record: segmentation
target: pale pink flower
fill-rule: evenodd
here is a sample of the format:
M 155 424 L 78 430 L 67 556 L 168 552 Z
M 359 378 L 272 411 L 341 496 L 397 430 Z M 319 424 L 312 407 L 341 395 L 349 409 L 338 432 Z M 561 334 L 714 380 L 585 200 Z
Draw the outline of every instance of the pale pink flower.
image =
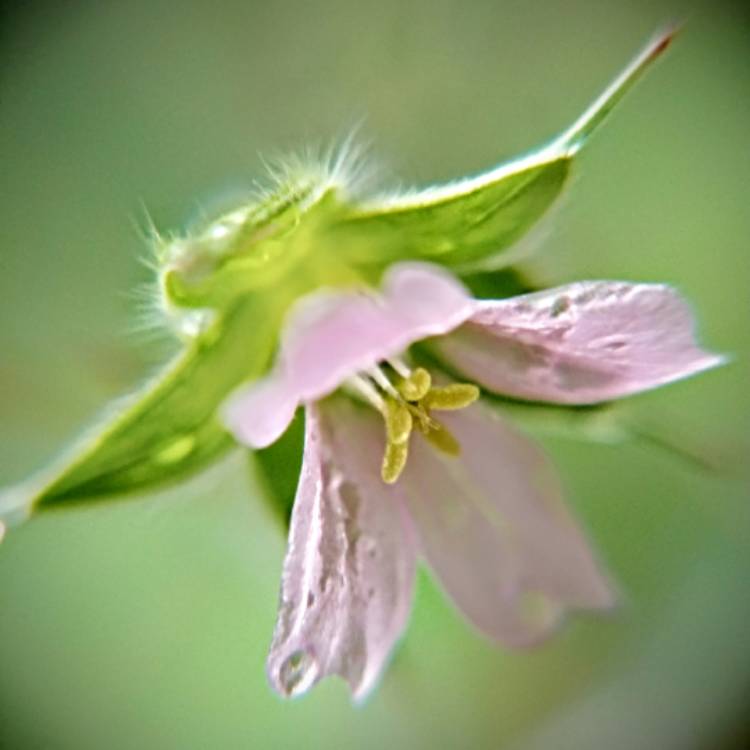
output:
M 372 688 L 408 619 L 417 559 L 424 560 L 459 610 L 484 636 L 513 648 L 536 644 L 554 628 L 567 608 L 605 609 L 615 602 L 609 583 L 564 504 L 554 471 L 542 452 L 482 402 L 471 403 L 473 386 L 432 387 L 426 371 L 410 369 L 409 346 L 424 340 L 441 361 L 485 390 L 520 399 L 566 404 L 592 404 L 640 392 L 715 366 L 721 359 L 696 345 L 690 309 L 669 286 L 618 282 L 584 282 L 499 301 L 475 301 L 455 278 L 435 266 L 407 263 L 390 268 L 380 291 L 319 291 L 298 302 L 287 318 L 275 366 L 266 378 L 238 390 L 224 406 L 224 421 L 238 440 L 255 449 L 269 445 L 283 434 L 299 405 L 304 405 L 306 420 L 303 466 L 292 514 L 277 623 L 267 665 L 270 682 L 281 695 L 298 695 L 329 674 L 341 675 L 359 699 Z M 455 409 L 434 420 L 431 410 Z M 397 458 L 382 456 L 392 448 Z

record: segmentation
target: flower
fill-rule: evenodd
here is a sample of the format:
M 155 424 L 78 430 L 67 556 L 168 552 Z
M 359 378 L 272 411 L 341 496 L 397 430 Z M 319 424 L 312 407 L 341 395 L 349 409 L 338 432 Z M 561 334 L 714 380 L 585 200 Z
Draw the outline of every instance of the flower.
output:
M 495 301 L 477 301 L 446 271 L 428 264 L 400 263 L 386 271 L 380 293 L 360 289 L 315 291 L 297 302 L 285 320 L 279 351 L 269 375 L 236 391 L 223 406 L 223 420 L 237 440 L 255 449 L 269 445 L 282 435 L 301 404 L 306 410 L 304 457 L 290 525 L 277 624 L 266 667 L 271 684 L 282 695 L 299 695 L 328 674 L 344 677 L 357 700 L 371 690 L 408 619 L 417 559 L 425 561 L 462 614 L 485 636 L 513 648 L 535 644 L 551 632 L 567 608 L 607 609 L 615 602 L 610 584 L 564 505 L 555 475 L 541 451 L 477 398 L 481 389 L 515 398 L 565 404 L 592 404 L 637 393 L 715 366 L 721 359 L 696 345 L 689 306 L 669 286 L 606 281 L 576 283 L 546 291 Z M 417 365 L 416 343 L 430 351 L 430 360 L 445 363 L 431 371 Z M 473 382 L 433 385 L 447 379 L 442 369 L 460 374 Z

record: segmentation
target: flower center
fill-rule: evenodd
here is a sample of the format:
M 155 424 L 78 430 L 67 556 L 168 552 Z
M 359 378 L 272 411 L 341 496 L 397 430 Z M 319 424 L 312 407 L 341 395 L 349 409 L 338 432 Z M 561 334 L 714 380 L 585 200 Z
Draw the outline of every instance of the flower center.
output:
M 480 392 L 478 386 L 467 383 L 454 383 L 443 386 L 433 386 L 430 372 L 420 367 L 411 370 L 401 360 L 395 359 L 350 379 L 349 386 L 378 410 L 384 418 L 386 442 L 381 471 L 382 480 L 389 484 L 395 483 L 403 471 L 408 457 L 409 441 L 414 428 L 433 446 L 447 455 L 456 456 L 460 455 L 460 445 L 448 429 L 432 415 L 432 411 L 452 411 L 467 407 L 479 397 Z

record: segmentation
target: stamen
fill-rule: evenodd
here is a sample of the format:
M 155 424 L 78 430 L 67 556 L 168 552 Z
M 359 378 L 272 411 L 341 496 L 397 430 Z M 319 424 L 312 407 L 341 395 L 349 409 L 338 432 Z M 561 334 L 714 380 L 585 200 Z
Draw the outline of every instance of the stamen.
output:
M 381 477 L 385 483 L 392 484 L 396 482 L 404 470 L 408 456 L 410 437 L 415 427 L 434 448 L 449 456 L 459 456 L 461 452 L 460 444 L 451 432 L 431 415 L 431 410 L 453 411 L 467 407 L 479 397 L 480 391 L 477 386 L 467 383 L 455 383 L 444 386 L 433 386 L 431 374 L 421 366 L 412 370 L 399 358 L 386 360 L 387 369 L 376 366 L 348 380 L 347 387 L 373 405 L 383 416 L 385 423 L 386 443 L 381 469 Z
M 391 382 L 382 370 L 377 366 L 376 366 L 368 370 L 368 374 L 383 391 L 397 399 L 399 395 Z
M 405 467 L 408 454 L 408 441 L 403 443 L 397 444 L 389 442 L 386 447 L 381 470 L 381 475 L 384 482 L 388 484 L 392 484 L 396 482 Z
M 385 403 L 385 415 L 386 431 L 388 443 L 398 444 L 402 444 L 407 442 L 411 433 L 413 425 L 412 415 L 406 404 L 402 401 L 398 401 L 388 398 Z
M 458 441 L 455 437 L 445 426 L 433 419 L 431 420 L 433 425 L 429 430 L 421 432 L 424 436 L 435 448 L 448 455 L 454 457 L 458 457 L 461 453 L 461 447 Z
M 411 414 L 417 421 L 417 425 L 421 432 L 425 433 L 433 428 L 434 421 L 426 410 L 419 404 L 413 404 L 409 403 L 407 406 Z
M 387 360 L 388 363 L 398 375 L 405 379 L 411 375 L 411 370 L 401 358 L 395 357 Z
M 441 387 L 435 387 L 430 389 L 423 398 L 421 403 L 425 409 L 446 410 L 458 410 L 466 407 L 478 399 L 480 392 L 478 387 L 472 384 L 460 383 L 456 383 Z
M 407 378 L 399 382 L 397 386 L 400 395 L 406 400 L 412 402 L 417 402 L 424 398 L 430 390 L 432 381 L 431 377 L 428 371 L 423 368 L 416 368 Z
M 370 380 L 357 375 L 355 375 L 347 379 L 345 385 L 353 392 L 363 398 L 384 416 L 386 412 L 385 402 L 381 395 Z

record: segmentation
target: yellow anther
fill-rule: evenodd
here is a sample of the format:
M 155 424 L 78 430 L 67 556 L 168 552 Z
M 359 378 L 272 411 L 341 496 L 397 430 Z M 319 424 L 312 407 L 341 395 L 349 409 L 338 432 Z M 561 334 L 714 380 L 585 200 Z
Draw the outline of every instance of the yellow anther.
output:
M 408 442 L 398 444 L 389 442 L 386 447 L 381 470 L 381 475 L 384 482 L 388 484 L 394 484 L 401 474 L 406 464 L 408 453 Z
M 432 416 L 431 410 L 457 410 L 467 407 L 479 397 L 481 391 L 474 384 L 458 383 L 437 387 L 432 387 L 432 379 L 428 371 L 423 368 L 417 368 L 395 384 L 396 394 L 391 386 L 384 388 L 383 399 L 378 406 L 385 419 L 386 435 L 386 445 L 380 473 L 384 482 L 390 484 L 395 483 L 404 470 L 408 456 L 409 439 L 415 427 L 433 447 L 450 456 L 460 456 L 461 450 L 458 441 L 449 430 Z
M 421 405 L 426 409 L 445 410 L 456 410 L 464 408 L 476 401 L 480 394 L 479 388 L 472 384 L 456 383 L 441 387 L 437 387 L 431 388 L 421 401 Z
M 386 426 L 387 442 L 398 445 L 406 443 L 411 433 L 413 425 L 413 421 L 412 416 L 406 404 L 389 397 L 385 402 L 385 412 L 384 416 Z
M 431 424 L 427 430 L 420 430 L 426 439 L 436 448 L 442 452 L 450 456 L 456 457 L 460 455 L 461 451 L 459 442 L 445 426 L 431 418 Z
M 416 368 L 409 376 L 398 383 L 397 388 L 400 394 L 406 401 L 415 402 L 421 400 L 430 390 L 432 380 L 428 371 L 423 368 Z

